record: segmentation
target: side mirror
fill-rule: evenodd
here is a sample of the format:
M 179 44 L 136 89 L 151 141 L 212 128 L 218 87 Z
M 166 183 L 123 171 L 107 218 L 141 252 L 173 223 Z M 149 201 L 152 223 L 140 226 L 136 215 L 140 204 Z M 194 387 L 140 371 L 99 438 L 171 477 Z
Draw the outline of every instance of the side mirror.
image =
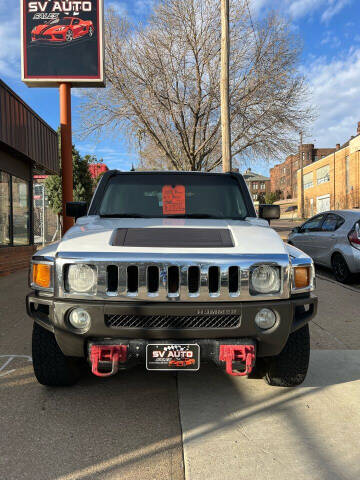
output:
M 281 218 L 280 217 L 280 207 L 279 205 L 267 204 L 260 204 L 259 207 L 259 218 L 265 219 L 269 221 L 272 220 Z
M 88 215 L 87 214 L 87 202 L 80 201 L 82 202 L 67 202 L 66 205 L 66 216 L 75 218 L 75 220 L 80 217 Z

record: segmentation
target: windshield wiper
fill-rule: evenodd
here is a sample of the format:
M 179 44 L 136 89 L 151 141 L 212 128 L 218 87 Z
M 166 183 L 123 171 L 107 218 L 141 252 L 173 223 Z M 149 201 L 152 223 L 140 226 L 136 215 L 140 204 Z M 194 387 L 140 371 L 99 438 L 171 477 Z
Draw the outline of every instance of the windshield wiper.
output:
M 167 215 L 162 218 L 192 218 L 199 219 L 204 218 L 217 219 L 221 219 L 224 217 L 217 217 L 216 215 L 206 214 L 200 214 L 192 213 L 194 214 L 190 214 L 172 215 Z
M 186 214 L 182 215 L 168 215 L 162 218 L 182 218 L 207 219 L 230 220 L 243 220 L 247 217 L 219 217 L 215 215 L 207 214 Z
M 111 214 L 101 214 L 100 217 L 103 218 L 149 218 L 151 217 L 135 213 L 126 213 L 120 214 L 115 213 Z

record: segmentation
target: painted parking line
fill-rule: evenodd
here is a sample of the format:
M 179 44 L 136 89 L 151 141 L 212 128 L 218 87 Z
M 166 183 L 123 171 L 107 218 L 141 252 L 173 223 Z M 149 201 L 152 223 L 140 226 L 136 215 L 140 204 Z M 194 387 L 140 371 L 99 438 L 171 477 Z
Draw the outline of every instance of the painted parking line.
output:
M 8 369 L 10 367 L 14 365 L 14 360 L 18 360 L 20 359 L 25 361 L 26 362 L 32 362 L 32 358 L 30 356 L 24 355 L 17 355 L 12 354 L 8 355 L 0 355 L 0 378 L 3 377 L 10 375 L 10 374 L 15 372 L 18 369 L 14 368 Z

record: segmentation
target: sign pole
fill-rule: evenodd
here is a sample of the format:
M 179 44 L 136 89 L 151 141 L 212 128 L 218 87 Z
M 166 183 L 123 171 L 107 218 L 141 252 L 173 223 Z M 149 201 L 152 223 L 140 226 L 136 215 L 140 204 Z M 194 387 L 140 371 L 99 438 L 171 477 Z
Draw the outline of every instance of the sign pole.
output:
M 229 100 L 229 49 L 230 45 L 229 32 L 229 0 L 221 0 L 221 74 L 220 85 L 221 107 L 222 148 L 222 164 L 224 172 L 231 172 L 232 168 L 231 161 L 231 134 L 230 123 Z
M 73 201 L 73 172 L 72 149 L 72 139 L 71 116 L 71 83 L 62 83 L 59 85 L 60 105 L 60 117 L 61 139 L 61 155 L 62 177 L 62 206 L 63 214 L 62 235 L 73 225 L 73 219 L 66 216 L 66 203 Z

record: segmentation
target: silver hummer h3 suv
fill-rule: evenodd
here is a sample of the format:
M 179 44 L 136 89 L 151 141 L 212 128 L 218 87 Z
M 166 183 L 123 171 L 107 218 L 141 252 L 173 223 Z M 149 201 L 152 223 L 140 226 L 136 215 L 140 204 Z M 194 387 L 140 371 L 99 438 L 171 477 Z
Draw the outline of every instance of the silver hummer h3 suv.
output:
M 34 372 L 39 382 L 45 385 L 71 385 L 77 381 L 87 364 L 97 376 L 111 376 L 120 370 L 141 363 L 149 370 L 164 371 L 197 371 L 203 363 L 212 362 L 231 375 L 262 377 L 271 385 L 296 386 L 304 380 L 308 368 L 310 347 L 308 321 L 316 315 L 317 298 L 311 293 L 314 289 L 314 268 L 312 260 L 298 249 L 283 243 L 277 233 L 269 227 L 268 221 L 279 216 L 278 206 L 261 205 L 258 219 L 244 180 L 240 174 L 173 172 L 124 173 L 110 170 L 101 179 L 89 207 L 80 201 L 67 204 L 67 214 L 76 218 L 76 223 L 59 242 L 36 252 L 31 261 L 30 282 L 32 291 L 27 297 L 27 312 L 34 320 L 32 345 Z

